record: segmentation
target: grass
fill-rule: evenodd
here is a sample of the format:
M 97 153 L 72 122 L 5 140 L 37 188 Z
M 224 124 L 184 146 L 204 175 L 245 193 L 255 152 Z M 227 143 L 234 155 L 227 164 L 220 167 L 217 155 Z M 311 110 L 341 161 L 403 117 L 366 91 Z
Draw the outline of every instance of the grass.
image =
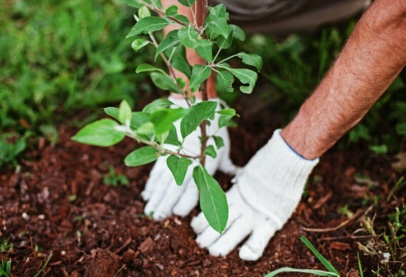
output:
M 147 49 L 135 54 L 130 46 L 132 41 L 124 38 L 134 23 L 131 15 L 135 11 L 125 6 L 121 0 L 82 1 L 76 0 L 59 1 L 51 0 L 42 0 L 34 2 L 5 0 L 0 9 L 0 100 L 0 153 L 0 167 L 6 164 L 16 165 L 19 157 L 24 150 L 31 147 L 38 137 L 43 137 L 55 144 L 57 140 L 57 124 L 62 121 L 83 125 L 87 118 L 79 120 L 71 116 L 80 113 L 88 115 L 109 103 L 118 103 L 125 98 L 133 107 L 140 94 L 152 91 L 149 83 L 133 73 L 136 65 L 149 60 L 151 56 Z M 316 33 L 308 35 L 292 35 L 283 40 L 278 40 L 261 35 L 250 35 L 247 40 L 236 48 L 261 55 L 264 59 L 263 79 L 272 84 L 281 93 L 280 102 L 274 105 L 274 109 L 282 108 L 281 113 L 286 115 L 286 122 L 291 119 L 299 107 L 317 85 L 331 64 L 337 56 L 355 25 L 355 20 L 337 27 L 327 27 Z M 350 132 L 347 138 L 347 142 L 367 141 L 373 151 L 383 153 L 392 153 L 400 148 L 401 140 L 406 134 L 406 99 L 402 91 L 405 87 L 406 73 L 394 82 L 387 94 L 378 102 L 366 118 Z M 265 92 L 261 97 L 270 97 Z M 18 141 L 18 146 L 12 146 Z
M 281 268 L 271 272 L 268 274 L 264 276 L 267 277 L 273 277 L 280 273 L 290 272 L 293 273 L 301 273 L 312 274 L 318 276 L 324 276 L 339 277 L 340 275 L 339 273 L 331 263 L 319 252 L 317 250 L 304 236 L 301 236 L 300 239 L 316 257 L 323 265 L 327 270 L 327 271 L 308 269 L 299 269 L 287 267 Z
M 21 151 L 8 148 L 7 144 L 12 145 L 19 137 L 25 141 L 40 136 L 55 140 L 56 124 L 62 121 L 70 121 L 69 116 L 86 110 L 94 110 L 101 105 L 118 102 L 125 98 L 133 106 L 138 97 L 139 81 L 134 73 L 135 67 L 139 60 L 147 60 L 150 55 L 134 55 L 130 46 L 131 41 L 124 39 L 134 22 L 131 16 L 133 11 L 119 1 L 89 1 L 69 0 L 65 1 L 43 0 L 39 1 L 5 0 L 0 7 L 0 80 L 0 133 L 13 137 L 12 139 L 0 138 L 0 147 L 6 154 L 0 157 L 0 165 L 14 161 Z

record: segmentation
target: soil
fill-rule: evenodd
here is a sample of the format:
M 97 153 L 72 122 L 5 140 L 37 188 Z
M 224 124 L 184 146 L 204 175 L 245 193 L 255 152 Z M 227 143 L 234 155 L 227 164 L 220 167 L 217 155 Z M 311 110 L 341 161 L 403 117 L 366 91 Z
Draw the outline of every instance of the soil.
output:
M 393 171 L 388 156 L 373 156 L 367 149 L 357 145 L 342 152 L 336 147 L 324 156 L 310 178 L 303 199 L 291 219 L 272 239 L 260 260 L 256 262 L 246 262 L 239 259 L 237 249 L 226 257 L 211 257 L 206 250 L 200 249 L 194 241 L 195 235 L 190 226 L 191 218 L 199 213 L 196 208 L 189 217 L 183 218 L 173 216 L 161 222 L 154 221 L 143 214 L 144 204 L 140 196 L 152 165 L 135 168 L 126 168 L 122 159 L 138 145 L 128 139 L 114 147 L 102 148 L 84 145 L 71 141 L 70 137 L 77 132 L 77 128 L 60 125 L 58 143 L 53 146 L 40 140 L 38 148 L 29 152 L 21 162 L 21 170 L 3 170 L 0 175 L 0 247 L 6 240 L 14 245 L 11 251 L 0 251 L 0 260 L 12 259 L 12 276 L 34 276 L 44 264 L 48 256 L 52 253 L 52 257 L 40 276 L 258 276 L 262 276 L 275 269 L 286 266 L 310 269 L 324 269 L 321 264 L 299 239 L 302 234 L 340 271 L 341 276 L 359 276 L 358 253 L 366 276 L 372 276 L 371 270 L 382 268 L 381 273 L 383 277 L 388 264 L 380 264 L 382 254 L 368 255 L 359 249 L 358 243 L 371 247 L 371 243 L 376 243 L 375 249 L 385 249 L 366 230 L 366 219 L 374 217 L 374 227 L 378 235 L 387 225 L 387 215 L 393 213 L 396 206 L 403 207 L 406 194 L 405 190 L 395 193 L 389 201 L 385 201 L 400 174 Z M 232 160 L 239 165 L 244 165 L 249 159 L 270 137 L 275 126 L 268 114 L 259 112 L 260 116 L 247 118 L 241 111 L 250 111 L 239 104 L 240 117 L 240 127 L 230 129 L 232 144 Z M 124 174 L 130 181 L 129 185 L 109 186 L 103 183 L 103 177 L 108 174 L 110 166 L 114 167 L 117 174 Z M 232 177 L 217 172 L 216 177 L 226 190 Z M 406 271 L 406 266 L 399 261 L 390 265 L 394 273 L 401 268 Z M 352 219 L 338 210 L 344 207 L 356 214 Z M 279 276 L 302 276 L 298 274 L 284 275 Z

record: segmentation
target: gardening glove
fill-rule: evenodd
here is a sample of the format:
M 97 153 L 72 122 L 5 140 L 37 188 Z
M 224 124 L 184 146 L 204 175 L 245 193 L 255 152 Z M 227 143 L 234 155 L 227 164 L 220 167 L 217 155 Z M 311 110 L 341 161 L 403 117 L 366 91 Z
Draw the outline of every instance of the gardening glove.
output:
M 145 214 L 150 215 L 156 220 L 161 220 L 175 214 L 183 217 L 189 214 L 192 209 L 197 205 L 199 197 L 198 189 L 192 177 L 193 167 L 198 163 L 194 161 L 189 168 L 184 180 L 183 185 L 179 186 L 176 183 L 172 174 L 168 168 L 166 161 L 167 157 L 160 157 L 156 162 L 151 172 L 145 188 L 141 195 L 147 203 L 144 210 Z M 206 157 L 206 168 L 209 174 L 213 175 L 217 169 L 229 174 L 236 174 L 239 168 L 234 165 L 229 158 L 230 146 L 230 142 L 226 126 L 218 129 L 218 120 L 219 116 L 217 113 L 214 120 L 206 127 L 208 136 L 213 135 L 222 137 L 224 144 L 223 148 L 217 149 L 217 158 Z M 200 128 L 187 137 L 183 145 L 182 153 L 195 156 L 200 154 Z M 187 108 L 188 107 L 184 99 L 176 99 L 169 96 L 169 100 L 177 107 Z M 177 147 L 172 145 L 166 145 L 164 147 L 173 151 L 177 151 Z M 180 120 L 174 123 L 178 131 L 178 136 L 181 137 L 179 130 Z M 206 145 L 214 145 L 214 141 L 211 137 Z M 218 98 L 209 100 L 219 102 Z M 219 103 L 217 109 L 221 109 Z
M 191 225 L 193 229 L 198 235 L 196 241 L 201 248 L 208 248 L 210 254 L 214 256 L 224 256 L 234 249 L 246 236 L 250 235 L 249 239 L 245 242 L 239 251 L 240 259 L 254 261 L 260 258 L 271 237 L 283 226 L 293 213 L 300 200 L 306 181 L 314 166 L 318 163 L 318 159 L 307 160 L 298 155 L 283 139 L 280 135 L 280 130 L 276 130 L 267 144 L 258 151 L 235 179 L 235 185 L 226 193 L 229 206 L 229 217 L 225 231 L 221 234 L 212 229 L 202 213 L 193 219 Z

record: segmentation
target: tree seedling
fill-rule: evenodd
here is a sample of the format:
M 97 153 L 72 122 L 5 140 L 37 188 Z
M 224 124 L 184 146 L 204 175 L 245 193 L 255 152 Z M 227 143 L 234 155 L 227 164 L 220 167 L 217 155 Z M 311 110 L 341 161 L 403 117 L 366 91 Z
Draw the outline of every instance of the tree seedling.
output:
M 234 40 L 244 41 L 245 33 L 236 25 L 228 24 L 229 16 L 224 5 L 208 7 L 207 2 L 198 3 L 194 0 L 179 0 L 179 4 L 190 8 L 193 15 L 192 21 L 178 12 L 178 6 L 174 5 L 164 9 L 160 0 L 124 0 L 127 4 L 138 9 L 138 14 L 134 16 L 136 23 L 127 36 L 134 39 L 131 45 L 135 51 L 151 46 L 155 48 L 155 59 L 161 58 L 166 66 L 165 70 L 150 64 L 139 64 L 135 73 L 149 73 L 153 83 L 160 89 L 181 95 L 189 108 L 173 107 L 173 103 L 164 98 L 155 100 L 140 111 L 133 111 L 127 102 L 123 101 L 118 108 L 112 107 L 105 108 L 105 113 L 115 119 L 102 119 L 86 126 L 71 139 L 82 143 L 106 147 L 117 144 L 126 136 L 146 145 L 131 152 L 124 161 L 127 166 L 138 166 L 153 162 L 160 157 L 167 157 L 167 165 L 178 185 L 182 185 L 187 171 L 192 170 L 194 180 L 200 192 L 200 206 L 208 222 L 216 231 L 221 232 L 225 229 L 228 217 L 228 206 L 225 194 L 217 182 L 208 172 L 205 167 L 206 155 L 216 157 L 216 151 L 223 146 L 222 138 L 206 132 L 206 126 L 212 122 L 217 112 L 219 128 L 228 126 L 236 114 L 236 110 L 229 108 L 218 109 L 216 102 L 207 100 L 206 81 L 212 74 L 216 75 L 217 87 L 230 93 L 234 91 L 233 84 L 236 78 L 239 83 L 239 90 L 244 93 L 251 93 L 258 77 L 257 71 L 263 66 L 261 56 L 242 52 L 220 59 L 220 53 L 231 46 Z M 200 155 L 190 155 L 184 150 L 183 145 L 187 137 L 198 130 L 200 127 Z M 187 61 L 185 53 L 186 48 L 194 49 L 205 62 L 191 66 Z M 169 26 L 174 26 L 179 28 L 170 32 L 159 42 L 153 34 Z M 245 64 L 251 66 L 255 70 L 243 68 L 233 68 L 227 63 L 234 58 L 239 58 Z M 199 24 L 195 8 L 196 3 L 203 6 L 203 24 Z M 202 102 L 195 101 L 194 94 L 199 91 L 202 95 Z M 188 82 L 176 75 L 174 69 L 184 74 Z

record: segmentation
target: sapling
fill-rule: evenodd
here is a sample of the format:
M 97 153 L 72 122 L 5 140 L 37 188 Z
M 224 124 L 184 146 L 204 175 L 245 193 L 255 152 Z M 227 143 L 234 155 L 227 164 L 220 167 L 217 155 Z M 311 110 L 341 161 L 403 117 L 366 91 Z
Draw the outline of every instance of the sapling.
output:
M 86 126 L 71 139 L 83 143 L 106 147 L 111 146 L 123 140 L 125 136 L 145 145 L 131 152 L 124 161 L 127 166 L 138 166 L 152 162 L 165 155 L 168 168 L 172 173 L 177 185 L 182 185 L 188 169 L 193 171 L 193 178 L 199 190 L 201 208 L 210 225 L 218 232 L 222 232 L 226 227 L 228 216 L 228 206 L 226 197 L 218 183 L 208 172 L 205 166 L 206 155 L 216 158 L 217 152 L 224 144 L 222 138 L 214 133 L 208 135 L 205 128 L 211 124 L 216 116 L 219 128 L 229 126 L 236 112 L 233 108 L 218 107 L 218 102 L 208 100 L 206 89 L 207 80 L 212 74 L 216 75 L 216 88 L 230 92 L 234 91 L 233 84 L 236 77 L 240 83 L 239 90 L 245 93 L 251 93 L 257 80 L 257 71 L 261 70 L 262 60 L 260 56 L 242 52 L 220 59 L 222 50 L 230 48 L 234 40 L 244 41 L 245 33 L 236 25 L 228 24 L 229 16 L 224 5 L 208 7 L 206 0 L 199 4 L 194 0 L 179 0 L 179 4 L 190 8 L 193 16 L 191 20 L 178 12 L 178 6 L 174 5 L 164 9 L 160 0 L 124 0 L 127 4 L 138 9 L 138 14 L 133 16 L 137 22 L 126 37 L 134 39 L 131 45 L 135 51 L 151 46 L 155 48 L 155 59 L 162 59 L 167 68 L 163 69 L 150 64 L 141 64 L 137 66 L 136 73 L 149 73 L 152 82 L 160 89 L 179 94 L 184 100 L 187 108 L 177 107 L 167 99 L 157 99 L 139 111 L 134 112 L 126 101 L 121 102 L 119 108 L 109 107 L 103 110 L 114 119 L 102 119 Z M 191 154 L 182 147 L 186 138 L 193 133 L 200 131 L 200 153 L 196 155 Z M 204 60 L 204 64 L 189 65 L 185 53 L 185 48 L 191 48 Z M 233 68 L 227 63 L 234 58 L 240 58 L 244 64 L 251 66 L 256 70 L 242 68 Z M 153 34 L 169 26 L 177 27 L 159 41 Z M 203 24 L 199 24 L 195 8 L 197 4 L 203 5 Z M 196 92 L 201 92 L 202 101 L 197 101 L 195 97 Z M 184 77 L 177 76 L 176 71 L 182 73 Z

